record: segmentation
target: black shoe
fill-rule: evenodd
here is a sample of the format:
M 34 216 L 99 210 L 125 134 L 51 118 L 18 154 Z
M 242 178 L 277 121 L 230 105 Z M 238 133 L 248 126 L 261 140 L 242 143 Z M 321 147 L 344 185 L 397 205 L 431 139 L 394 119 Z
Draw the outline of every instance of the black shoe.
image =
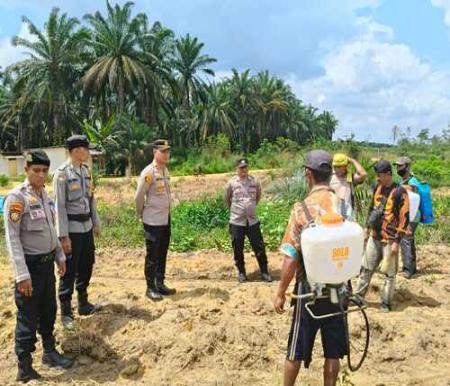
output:
M 89 302 L 87 293 L 80 293 L 82 294 L 78 294 L 78 311 L 79 315 L 84 315 L 84 316 L 93 314 L 97 312 L 102 309 L 101 305 L 95 304 L 95 305 Z
M 267 282 L 272 282 L 272 278 L 270 274 L 268 273 L 261 273 L 261 277 L 262 281 Z
M 68 330 L 72 330 L 75 328 L 73 314 L 72 315 L 71 302 L 70 301 L 61 303 L 61 319 L 64 329 Z
M 176 294 L 176 289 L 173 289 L 168 287 L 164 284 L 160 286 L 158 286 L 158 291 L 161 295 L 166 296 L 168 296 Z
M 16 380 L 20 382 L 26 383 L 32 380 L 36 380 L 41 378 L 41 376 L 37 371 L 36 372 L 32 366 L 32 359 L 31 357 L 27 357 L 27 358 L 20 360 L 18 364 L 18 372 Z
M 65 369 L 71 368 L 74 362 L 74 361 L 62 355 L 55 349 L 55 350 L 48 352 L 44 352 L 42 360 L 42 364 L 51 367 L 59 367 Z
M 146 292 L 146 296 L 153 301 L 159 301 L 163 300 L 163 298 L 161 294 L 156 289 L 152 289 L 148 288 Z
M 241 272 L 241 273 L 238 274 L 238 279 L 239 283 L 243 283 L 247 282 L 247 279 L 246 274 Z

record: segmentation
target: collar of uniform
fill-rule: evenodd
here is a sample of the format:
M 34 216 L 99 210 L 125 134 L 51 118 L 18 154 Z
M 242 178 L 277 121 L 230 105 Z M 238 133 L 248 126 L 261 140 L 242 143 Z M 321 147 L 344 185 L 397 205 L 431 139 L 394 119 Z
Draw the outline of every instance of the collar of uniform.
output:
M 70 160 L 69 163 L 69 167 L 76 173 L 81 177 L 82 177 L 82 162 L 81 164 L 77 166 Z
M 73 161 L 69 161 L 69 163 L 70 167 L 76 170 L 79 169 L 81 169 L 83 164 L 81 162 L 78 166 L 76 165 L 75 165 Z
M 42 196 L 43 199 L 45 196 L 45 184 L 41 190 L 41 194 L 39 195 L 33 188 L 30 183 L 28 179 L 27 178 L 24 182 L 24 186 L 28 192 L 29 192 L 38 197 L 41 196 Z
M 248 175 L 244 178 L 242 178 L 238 176 L 237 175 L 237 179 L 242 182 L 246 182 L 250 181 L 251 177 L 252 176 Z
M 158 169 L 158 170 L 163 171 L 166 169 L 166 166 L 159 166 L 155 160 L 153 160 L 151 165 L 152 165 Z

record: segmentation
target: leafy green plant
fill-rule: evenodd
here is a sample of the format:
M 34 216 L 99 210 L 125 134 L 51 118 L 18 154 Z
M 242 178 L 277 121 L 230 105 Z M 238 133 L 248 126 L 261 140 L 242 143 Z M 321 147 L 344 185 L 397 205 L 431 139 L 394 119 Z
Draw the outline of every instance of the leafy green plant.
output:
M 304 177 L 302 169 L 298 169 L 292 177 L 286 177 L 272 183 L 267 190 L 272 196 L 275 201 L 281 202 L 285 202 L 291 204 L 297 201 L 303 200 L 308 193 L 308 187 Z
M 26 175 L 22 173 L 20 174 L 18 174 L 18 176 L 16 178 L 17 181 L 20 182 L 24 182 L 26 178 Z
M 0 174 L 0 186 L 2 187 L 6 187 L 8 185 L 9 181 L 9 177 L 3 174 Z

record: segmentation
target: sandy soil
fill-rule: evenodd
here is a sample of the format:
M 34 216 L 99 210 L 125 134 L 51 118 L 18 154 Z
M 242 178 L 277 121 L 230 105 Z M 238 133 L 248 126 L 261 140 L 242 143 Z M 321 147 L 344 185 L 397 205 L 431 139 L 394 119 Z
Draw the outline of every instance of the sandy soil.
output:
M 58 317 L 57 336 L 63 350 L 77 358 L 75 366 L 66 372 L 46 369 L 40 365 L 41 352 L 40 343 L 34 356 L 37 369 L 44 377 L 42 384 L 75 385 L 116 384 L 175 385 L 179 386 L 248 385 L 281 386 L 281 375 L 291 314 L 279 315 L 274 312 L 271 303 L 277 282 L 269 284 L 260 282 L 254 258 L 248 254 L 247 259 L 251 282 L 241 285 L 237 283 L 231 256 L 215 251 L 207 251 L 169 255 L 167 284 L 177 287 L 178 294 L 159 303 L 153 303 L 144 297 L 145 285 L 143 278 L 144 250 L 100 250 L 91 289 L 91 297 L 103 303 L 105 308 L 100 314 L 77 319 L 79 330 L 70 334 L 63 334 Z M 394 311 L 388 315 L 378 312 L 377 303 L 382 282 L 378 275 L 368 297 L 372 339 L 368 358 L 359 373 L 349 373 L 344 367 L 341 385 L 450 385 L 450 310 L 449 301 L 450 285 L 448 257 L 450 253 L 450 246 L 420 247 L 419 252 L 421 274 L 408 281 L 399 276 Z M 9 385 L 16 376 L 16 365 L 13 350 L 13 330 L 15 323 L 15 308 L 12 295 L 10 265 L 4 262 L 0 264 L 0 385 Z M 308 371 L 302 370 L 298 385 L 320 385 L 322 357 L 320 342 L 318 337 L 311 367 Z M 277 253 L 269 255 L 275 279 L 278 279 L 281 256 Z
M 214 194 L 224 188 L 229 179 L 235 174 L 233 173 L 222 173 L 220 174 L 214 174 L 190 176 L 181 176 L 171 177 L 171 187 L 174 203 L 176 204 L 181 201 L 197 199 Z M 97 200 L 114 204 L 118 204 L 134 202 L 134 195 L 137 184 L 137 176 L 130 179 L 121 177 L 119 178 L 105 178 L 101 179 L 96 191 Z M 273 169 L 269 170 L 257 170 L 251 171 L 251 174 L 260 178 L 263 187 L 269 185 L 271 181 L 277 177 L 282 176 L 283 172 L 281 169 Z

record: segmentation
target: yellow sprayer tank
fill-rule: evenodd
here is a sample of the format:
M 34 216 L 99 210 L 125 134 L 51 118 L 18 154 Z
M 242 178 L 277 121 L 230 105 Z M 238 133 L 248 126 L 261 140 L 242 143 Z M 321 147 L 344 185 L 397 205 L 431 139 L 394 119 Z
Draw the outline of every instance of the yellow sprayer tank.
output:
M 301 245 L 306 274 L 308 282 L 312 283 L 331 284 L 338 284 L 346 282 L 350 279 L 358 275 L 360 271 L 364 246 L 364 236 L 362 227 L 355 222 L 348 221 L 344 221 L 343 217 L 338 214 L 332 213 L 324 214 L 314 225 L 309 227 L 302 231 L 301 236 Z

